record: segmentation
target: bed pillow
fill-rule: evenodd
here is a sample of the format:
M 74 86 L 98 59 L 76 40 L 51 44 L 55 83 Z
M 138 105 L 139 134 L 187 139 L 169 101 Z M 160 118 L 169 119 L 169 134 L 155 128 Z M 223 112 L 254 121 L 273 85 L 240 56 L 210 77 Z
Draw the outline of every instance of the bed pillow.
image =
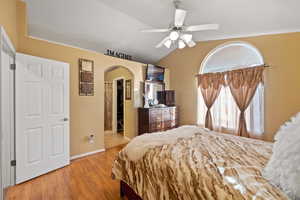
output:
M 275 138 L 275 142 L 273 148 L 273 153 L 268 163 L 263 172 L 264 177 L 268 179 L 272 184 L 277 186 L 281 188 L 290 198 L 296 200 L 300 199 L 300 112 L 297 115 L 291 118 L 291 120 L 283 125 L 276 134 Z

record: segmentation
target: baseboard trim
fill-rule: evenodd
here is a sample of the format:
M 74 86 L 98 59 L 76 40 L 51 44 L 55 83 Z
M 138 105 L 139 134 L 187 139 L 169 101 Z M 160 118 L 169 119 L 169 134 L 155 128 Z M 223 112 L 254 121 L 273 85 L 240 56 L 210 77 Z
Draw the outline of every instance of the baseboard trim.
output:
M 98 153 L 103 152 L 106 150 L 104 149 L 101 149 L 94 151 L 81 154 L 77 155 L 71 156 L 70 160 L 72 160 L 84 157 Z

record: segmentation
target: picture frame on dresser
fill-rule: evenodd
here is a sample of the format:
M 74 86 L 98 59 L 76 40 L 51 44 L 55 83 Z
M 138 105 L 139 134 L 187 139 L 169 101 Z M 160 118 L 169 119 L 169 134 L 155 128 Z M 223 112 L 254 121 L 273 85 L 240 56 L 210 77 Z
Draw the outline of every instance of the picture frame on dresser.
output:
M 159 91 L 164 91 L 165 89 L 165 83 L 163 82 L 149 81 L 145 81 L 144 84 L 144 95 L 143 104 L 145 104 L 145 100 L 147 99 L 148 101 L 155 100 L 155 99 L 158 100 L 158 96 L 157 96 Z

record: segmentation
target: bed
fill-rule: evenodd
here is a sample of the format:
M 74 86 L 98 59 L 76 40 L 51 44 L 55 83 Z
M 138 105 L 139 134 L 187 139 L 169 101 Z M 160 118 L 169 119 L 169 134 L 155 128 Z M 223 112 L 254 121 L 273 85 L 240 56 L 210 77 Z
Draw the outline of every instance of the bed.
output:
M 215 200 L 218 199 L 249 199 L 253 200 L 264 199 L 288 199 L 284 193 L 278 188 L 269 183 L 266 179 L 262 177 L 262 169 L 264 168 L 272 153 L 272 143 L 229 135 L 215 132 L 194 126 L 186 126 L 164 132 L 152 134 L 146 134 L 136 138 L 125 147 L 117 156 L 112 169 L 112 177 L 120 181 L 120 185 L 121 195 L 133 200 L 176 199 L 184 200 L 193 199 Z

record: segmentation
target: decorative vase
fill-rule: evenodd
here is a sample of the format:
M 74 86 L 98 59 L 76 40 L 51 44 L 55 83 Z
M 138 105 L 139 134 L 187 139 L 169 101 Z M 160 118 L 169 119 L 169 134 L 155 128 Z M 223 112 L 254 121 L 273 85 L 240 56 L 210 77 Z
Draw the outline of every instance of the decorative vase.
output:
M 149 107 L 149 102 L 147 98 L 145 98 L 145 101 L 144 108 L 149 108 L 150 106 Z

